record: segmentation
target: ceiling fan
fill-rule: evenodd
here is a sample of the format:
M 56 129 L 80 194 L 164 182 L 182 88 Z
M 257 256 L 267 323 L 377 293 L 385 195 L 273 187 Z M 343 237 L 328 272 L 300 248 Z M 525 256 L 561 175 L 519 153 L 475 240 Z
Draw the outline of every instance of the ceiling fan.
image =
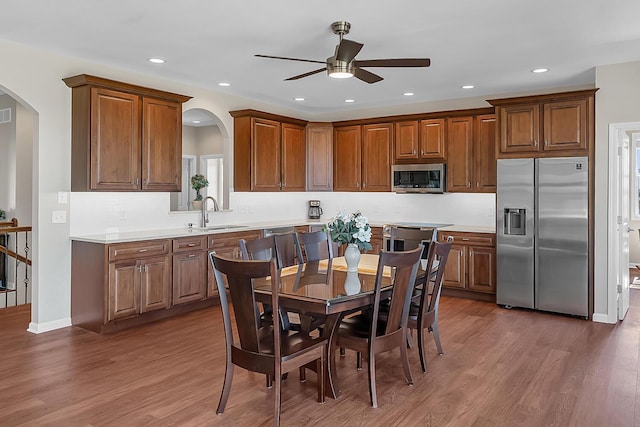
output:
M 340 37 L 340 42 L 336 47 L 334 55 L 322 61 L 264 55 L 254 55 L 258 57 L 287 60 L 316 63 L 325 64 L 325 67 L 308 72 L 285 79 L 286 81 L 295 80 L 313 75 L 322 72 L 326 70 L 329 76 L 335 78 L 344 78 L 355 77 L 367 83 L 371 84 L 383 80 L 383 77 L 363 69 L 362 67 L 430 67 L 430 58 L 379 59 L 369 60 L 355 60 L 355 58 L 362 48 L 363 44 L 355 41 L 344 39 L 343 36 L 349 33 L 351 23 L 344 21 L 338 21 L 331 25 L 332 31 Z

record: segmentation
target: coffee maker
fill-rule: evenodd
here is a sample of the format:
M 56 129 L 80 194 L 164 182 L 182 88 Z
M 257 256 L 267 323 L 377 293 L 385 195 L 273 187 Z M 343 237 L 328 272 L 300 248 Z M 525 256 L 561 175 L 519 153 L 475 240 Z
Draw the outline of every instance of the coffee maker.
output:
M 320 206 L 320 201 L 318 200 L 310 200 L 309 202 L 309 206 L 308 215 L 309 219 L 320 219 L 320 217 L 323 213 L 322 209 Z

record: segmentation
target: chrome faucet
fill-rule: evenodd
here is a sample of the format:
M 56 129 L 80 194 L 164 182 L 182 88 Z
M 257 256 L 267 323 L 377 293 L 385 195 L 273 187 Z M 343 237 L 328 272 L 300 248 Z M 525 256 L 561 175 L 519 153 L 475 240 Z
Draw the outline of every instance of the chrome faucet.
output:
M 218 203 L 215 198 L 211 196 L 207 196 L 203 201 L 201 215 L 202 213 L 201 220 L 201 224 L 202 228 L 206 227 L 208 222 L 209 222 L 207 210 L 206 208 L 207 202 L 210 198 L 213 202 L 214 206 L 214 211 L 219 211 L 219 207 Z

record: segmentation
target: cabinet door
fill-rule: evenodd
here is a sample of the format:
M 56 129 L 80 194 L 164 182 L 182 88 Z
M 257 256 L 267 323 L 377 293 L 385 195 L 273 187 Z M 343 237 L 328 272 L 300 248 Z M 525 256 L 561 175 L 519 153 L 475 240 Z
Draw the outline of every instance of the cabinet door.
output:
M 122 190 L 136 190 L 140 188 L 141 145 L 140 140 L 140 98 L 136 95 L 105 89 L 91 88 L 91 146 L 90 189 L 95 190 L 115 191 Z
M 405 122 L 399 122 L 395 123 L 394 159 L 399 160 L 413 160 L 418 159 L 419 132 L 418 131 L 419 128 L 418 121 L 407 121 Z
M 479 247 L 469 246 L 469 272 L 468 289 L 470 290 L 488 293 L 495 293 L 496 289 L 495 285 L 496 275 L 495 267 L 496 263 L 496 249 L 494 248 L 477 246 Z
M 331 125 L 323 125 L 319 126 L 313 125 L 307 125 L 307 191 L 331 191 L 333 187 L 333 129 Z
M 475 126 L 474 155 L 474 169 L 475 191 L 480 192 L 496 192 L 497 184 L 497 164 L 495 152 L 496 142 L 496 122 L 495 115 L 482 115 L 476 117 Z
M 448 257 L 443 278 L 443 286 L 453 288 L 466 288 L 467 262 L 467 245 L 459 245 L 453 244 Z
M 473 117 L 461 117 L 447 119 L 447 156 L 448 160 L 446 173 L 447 187 L 447 191 L 456 192 L 469 192 L 474 190 L 471 185 L 473 173 L 473 156 L 472 152 L 473 144 Z
M 136 260 L 127 260 L 109 264 L 109 281 L 108 312 L 108 321 L 111 321 L 136 315 L 140 313 L 140 267 Z
M 141 280 L 141 312 L 143 313 L 169 307 L 170 303 L 170 289 L 171 277 L 170 273 L 171 269 L 170 260 L 169 256 L 157 257 L 140 260 Z
M 282 129 L 282 191 L 305 191 L 306 183 L 306 166 L 305 133 L 305 128 L 300 126 L 285 123 L 281 125 Z
M 361 127 L 357 125 L 334 129 L 333 172 L 333 177 L 334 191 L 359 191 L 361 184 Z
M 393 123 L 382 124 L 366 125 L 362 126 L 362 180 L 361 191 L 391 191 L 391 151 L 393 139 Z
M 420 157 L 427 159 L 445 159 L 445 119 L 430 119 L 420 121 Z
M 585 150 L 587 147 L 587 133 L 586 129 L 587 113 L 587 100 L 583 100 L 544 103 L 544 114 L 543 124 L 544 130 L 544 150 L 571 150 L 578 149 Z
M 281 133 L 280 122 L 257 118 L 252 118 L 251 151 L 251 191 L 280 191 L 281 187 Z
M 173 305 L 204 299 L 207 286 L 207 277 L 206 252 L 201 251 L 197 252 L 183 253 L 173 256 Z
M 500 150 L 502 153 L 535 152 L 539 150 L 540 117 L 539 108 L 539 104 L 534 104 L 516 105 L 500 107 Z
M 180 191 L 181 177 L 182 145 L 182 125 L 181 121 L 182 111 L 180 103 L 148 98 L 143 98 L 142 166 L 142 190 L 148 190 L 173 192 Z
M 383 248 L 383 231 L 382 227 L 371 227 L 372 234 L 370 242 L 372 246 L 372 250 L 365 251 L 365 253 L 369 253 L 378 255 Z

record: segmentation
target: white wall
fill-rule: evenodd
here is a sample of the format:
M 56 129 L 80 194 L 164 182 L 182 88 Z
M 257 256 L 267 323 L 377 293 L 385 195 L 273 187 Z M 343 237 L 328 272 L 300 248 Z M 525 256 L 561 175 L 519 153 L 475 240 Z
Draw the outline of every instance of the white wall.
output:
M 608 197 L 608 178 L 611 173 L 608 168 L 609 132 L 609 125 L 615 123 L 636 122 L 640 121 L 640 109 L 638 102 L 640 98 L 640 61 L 628 63 L 609 65 L 596 67 L 596 85 L 599 89 L 596 95 L 596 130 L 595 201 L 595 249 L 594 318 L 603 321 L 615 322 L 616 312 L 615 290 L 608 286 L 607 279 L 608 274 L 607 267 L 608 260 L 607 253 L 607 219 Z
M 0 69 L 0 87 L 36 114 L 33 181 L 34 287 L 31 330 L 37 332 L 67 325 L 70 321 L 70 234 L 93 234 L 115 225 L 121 229 L 156 228 L 171 228 L 194 221 L 193 214 L 169 214 L 169 193 L 146 194 L 142 193 L 73 193 L 69 205 L 58 205 L 57 192 L 70 190 L 71 90 L 62 82 L 62 78 L 84 73 L 193 96 L 183 109 L 200 108 L 210 111 L 216 116 L 222 139 L 229 177 L 233 174 L 231 146 L 233 123 L 228 111 L 250 108 L 317 121 L 345 119 L 359 117 L 489 106 L 481 97 L 461 100 L 403 106 L 396 109 L 376 110 L 329 116 L 303 117 L 295 111 L 192 86 L 80 60 L 0 40 L 0 54 L 3 58 L 3 65 Z M 349 210 L 369 206 L 366 213 L 372 220 L 383 219 L 387 215 L 398 215 L 398 219 L 474 223 L 485 225 L 493 224 L 487 213 L 494 203 L 492 195 L 414 195 L 339 193 L 305 193 L 282 194 L 231 193 L 230 198 L 233 213 L 219 213 L 218 221 L 243 222 L 259 218 L 306 216 L 306 199 L 319 198 L 326 209 L 325 220 L 339 207 Z M 597 119 L 596 188 L 596 312 L 606 316 L 608 312 L 606 281 L 606 235 L 607 123 L 639 119 L 632 103 L 640 94 L 640 62 L 607 67 L 597 67 L 596 83 L 601 89 L 596 96 Z M 70 224 L 51 224 L 52 210 L 68 210 Z M 248 208 L 248 214 L 239 215 L 238 205 Z M 550 93 L 575 88 L 546 89 Z M 520 94 L 495 94 L 497 98 Z M 395 213 L 396 205 L 408 208 Z M 118 212 L 126 209 L 125 220 Z

